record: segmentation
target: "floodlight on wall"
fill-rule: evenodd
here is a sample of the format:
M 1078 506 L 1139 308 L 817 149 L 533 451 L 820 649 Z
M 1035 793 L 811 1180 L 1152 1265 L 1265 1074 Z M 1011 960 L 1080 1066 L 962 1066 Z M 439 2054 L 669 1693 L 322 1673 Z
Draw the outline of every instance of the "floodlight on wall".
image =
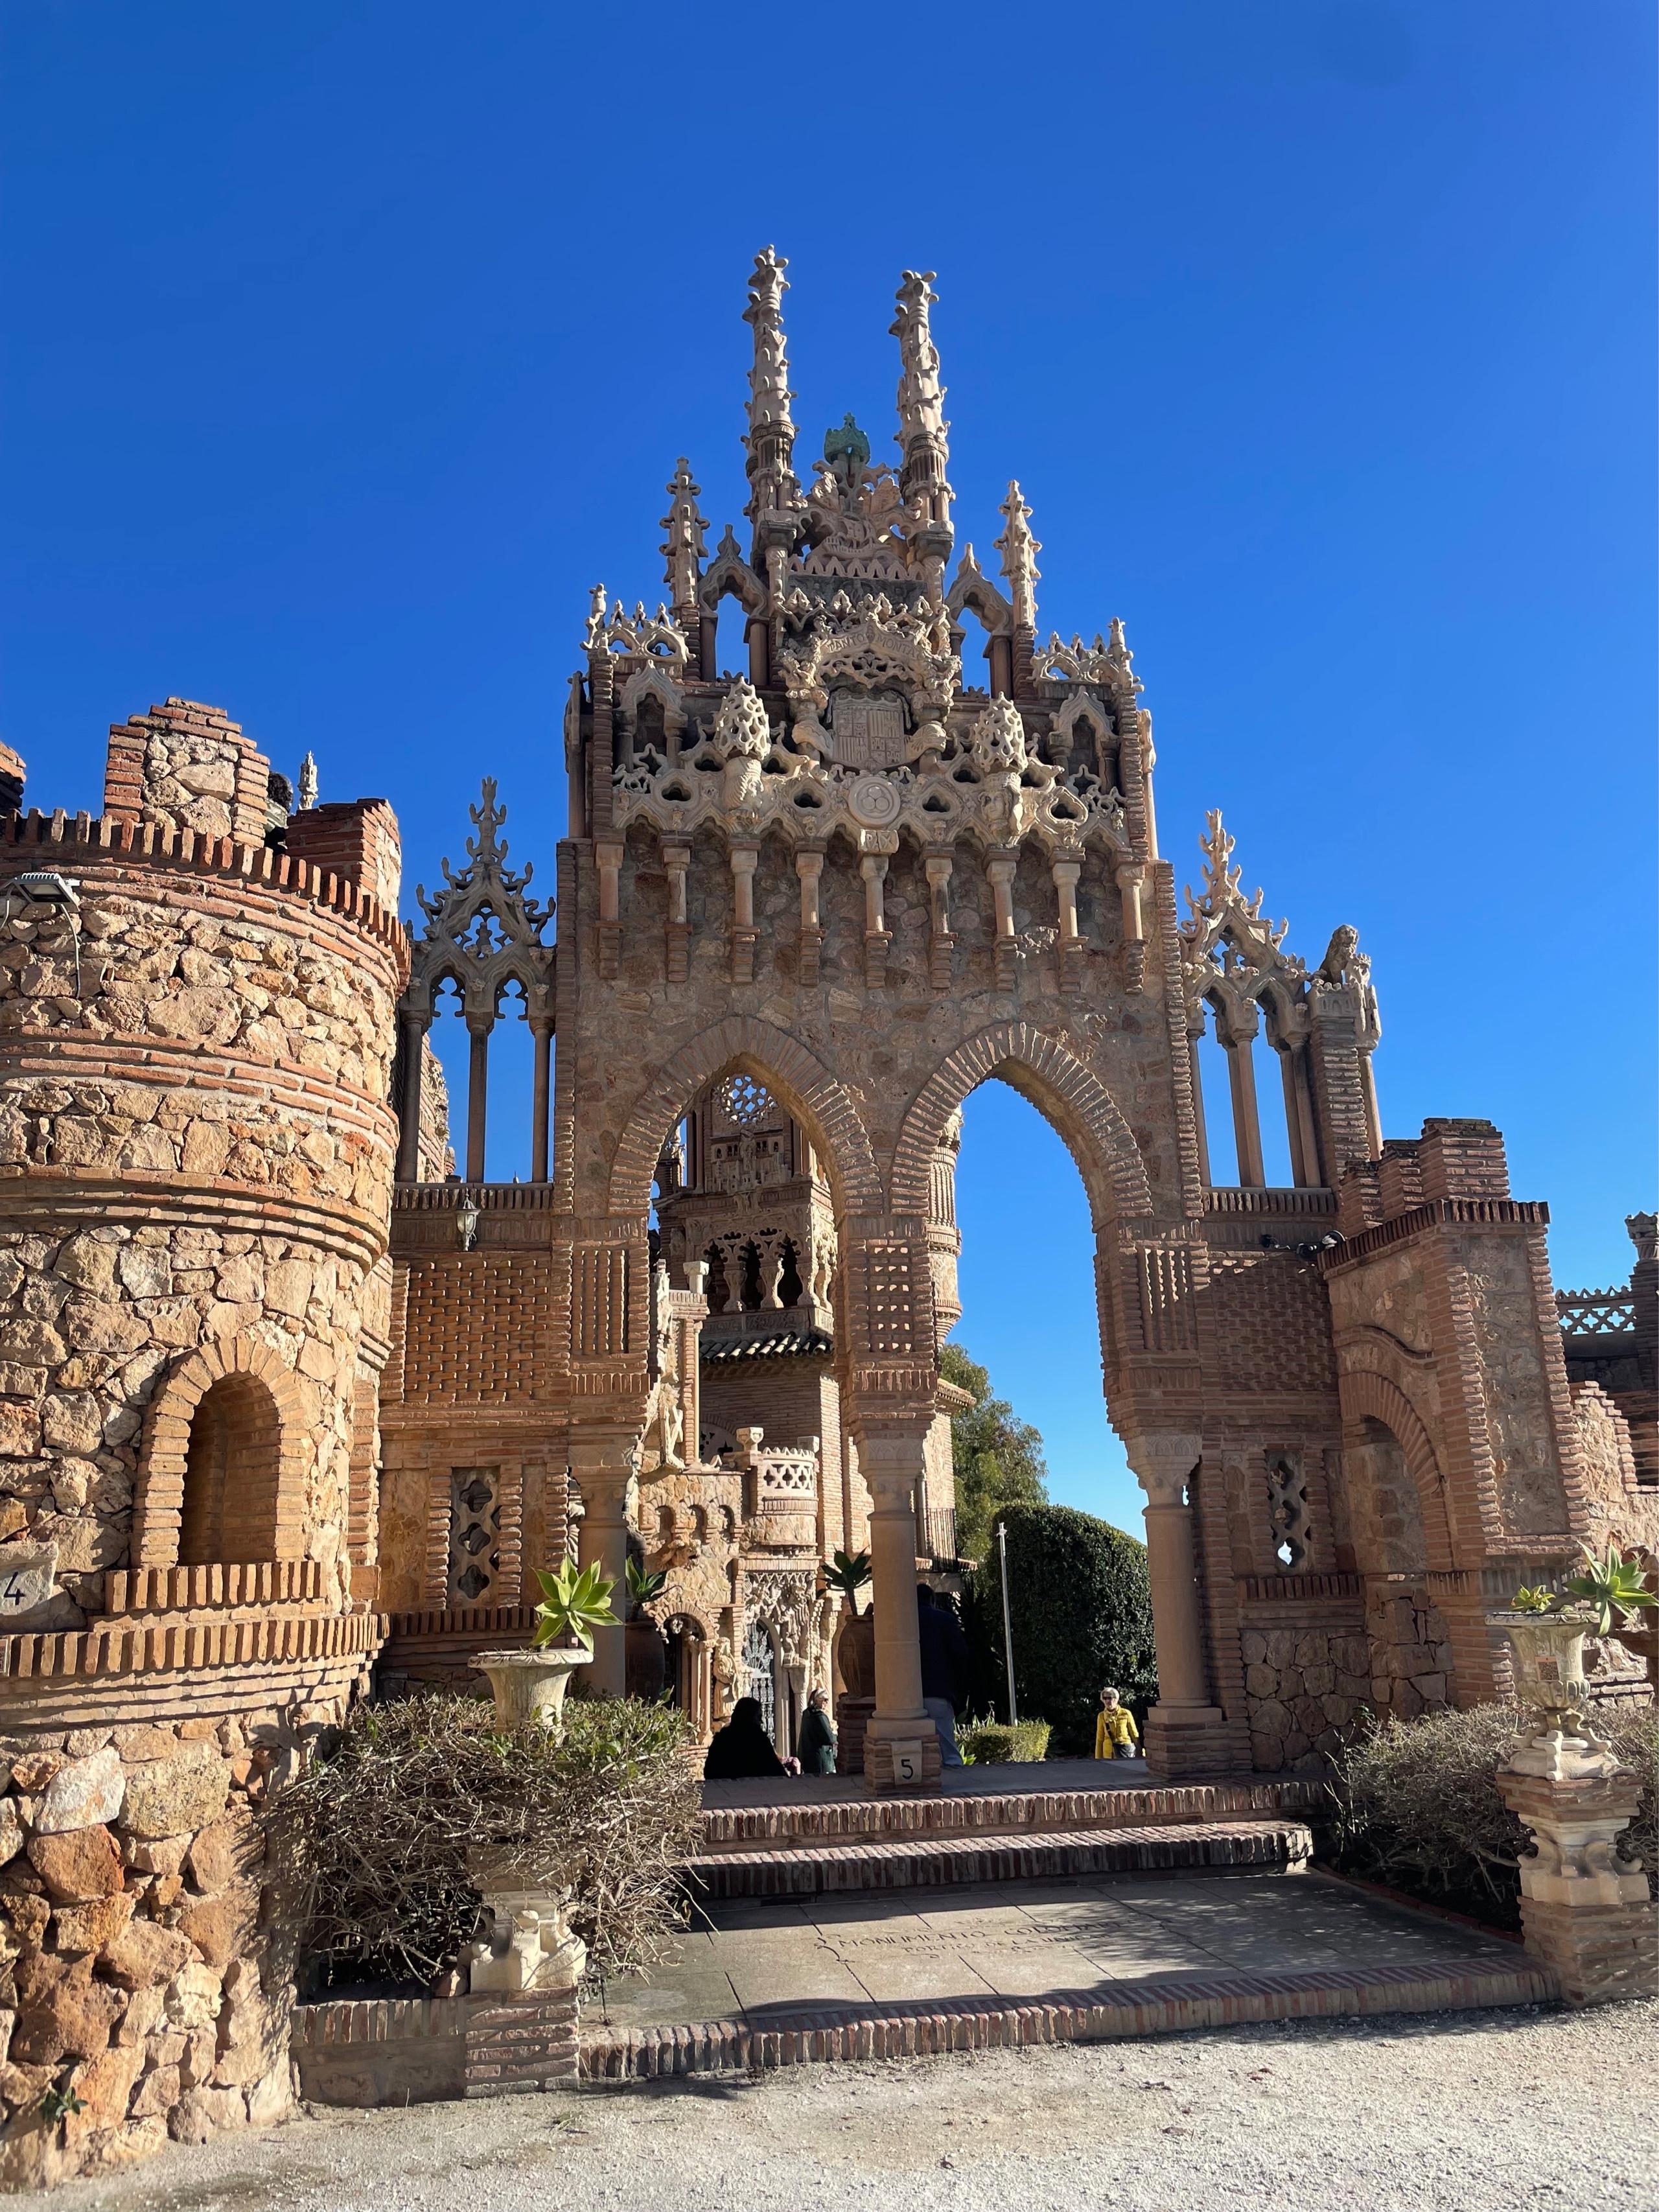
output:
M 81 936 L 81 902 L 77 885 L 62 873 L 52 871 L 29 871 L 13 877 L 5 887 L 3 912 L 0 914 L 0 920 L 9 921 L 18 917 L 17 900 L 21 899 L 23 915 L 34 908 L 40 918 L 52 912 L 64 917 L 68 922 L 74 951 L 76 998 L 82 996 Z

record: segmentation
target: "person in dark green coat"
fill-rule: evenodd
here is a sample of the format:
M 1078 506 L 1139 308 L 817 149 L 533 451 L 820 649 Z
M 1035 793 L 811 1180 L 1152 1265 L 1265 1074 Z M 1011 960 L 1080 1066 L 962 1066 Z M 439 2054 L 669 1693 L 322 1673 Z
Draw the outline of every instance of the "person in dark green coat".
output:
M 799 1724 L 798 1737 L 798 1753 L 802 1776 L 833 1776 L 836 1772 L 836 1735 L 826 1709 L 828 1702 L 822 1688 L 811 1691 Z

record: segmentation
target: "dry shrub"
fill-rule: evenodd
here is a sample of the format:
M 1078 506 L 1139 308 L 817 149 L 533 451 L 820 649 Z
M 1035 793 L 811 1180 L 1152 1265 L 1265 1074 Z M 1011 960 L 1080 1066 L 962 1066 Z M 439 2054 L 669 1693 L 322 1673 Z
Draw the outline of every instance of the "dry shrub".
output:
M 1374 1722 L 1335 1758 L 1334 1781 L 1334 1854 L 1340 1866 L 1425 1897 L 1443 1899 L 1511 1926 L 1518 1924 L 1519 1861 L 1529 1846 L 1527 1832 L 1497 1791 L 1495 1771 L 1524 1732 L 1525 1718 L 1515 1706 L 1492 1705 Z M 1659 1889 L 1659 1711 L 1651 1704 L 1594 1710 L 1591 1725 L 1613 1741 L 1622 1759 L 1643 1778 L 1642 1802 L 1622 1848 L 1642 1858 L 1656 1895 Z
M 697 1779 L 684 1755 L 684 1721 L 672 1709 L 635 1700 L 577 1699 L 568 1704 L 562 1741 L 535 1723 L 503 1730 L 489 1701 L 434 1692 L 356 1709 L 330 1753 L 283 1791 L 271 1811 L 273 1840 L 289 1917 L 314 1978 L 325 1984 L 369 1982 L 430 1987 L 486 1929 L 472 1868 L 479 1852 L 523 1884 L 570 1892 L 569 1922 L 588 1947 L 590 1973 L 606 1978 L 643 1969 L 662 1955 L 683 1911 L 679 1863 L 696 1839 L 700 1800 Z

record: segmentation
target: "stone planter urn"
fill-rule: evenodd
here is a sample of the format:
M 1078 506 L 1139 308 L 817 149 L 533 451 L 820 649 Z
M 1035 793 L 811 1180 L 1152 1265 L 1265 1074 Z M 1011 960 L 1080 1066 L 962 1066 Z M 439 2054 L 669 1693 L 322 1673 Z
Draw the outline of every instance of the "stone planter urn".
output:
M 836 1644 L 836 1662 L 847 1696 L 856 1698 L 873 1698 L 875 1692 L 875 1626 L 872 1607 L 861 1613 L 850 1613 L 841 1627 Z
M 577 1668 L 592 1663 L 592 1651 L 581 1646 L 547 1646 L 480 1652 L 472 1663 L 489 1679 L 497 1717 L 504 1726 L 518 1726 L 534 1719 L 549 1728 L 556 1738 L 562 1731 L 562 1706 L 571 1675 Z
M 1490 1617 L 1510 1641 L 1516 1662 L 1522 1704 L 1534 1713 L 1536 1724 L 1507 1761 L 1510 1770 L 1559 1782 L 1589 1778 L 1611 1773 L 1619 1765 L 1610 1744 L 1593 1733 L 1583 1714 L 1589 1694 L 1583 1672 L 1583 1647 L 1590 1623 L 1573 1617 L 1510 1612 Z

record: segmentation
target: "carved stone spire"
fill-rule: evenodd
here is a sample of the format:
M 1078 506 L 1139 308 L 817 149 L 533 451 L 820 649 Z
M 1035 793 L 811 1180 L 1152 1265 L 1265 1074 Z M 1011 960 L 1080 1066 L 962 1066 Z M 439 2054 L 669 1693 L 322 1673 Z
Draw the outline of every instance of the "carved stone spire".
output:
M 1036 611 L 1034 585 L 1040 576 L 1035 556 L 1041 549 L 1030 527 L 1030 507 L 1024 501 L 1018 481 L 1010 481 L 1008 496 L 1000 510 L 1006 520 L 1005 533 L 994 542 L 1003 556 L 1002 574 L 1009 584 L 1016 627 L 1035 635 Z
M 945 389 L 939 379 L 940 361 L 931 336 L 929 309 L 938 298 L 930 289 L 934 272 L 906 271 L 897 294 L 898 313 L 890 333 L 899 338 L 902 371 L 897 393 L 902 458 L 900 483 L 904 498 L 918 504 L 923 522 L 948 527 L 951 492 L 946 478 L 948 447 L 942 408 Z
M 744 512 L 756 526 L 755 567 L 763 568 L 763 556 L 768 539 L 779 535 L 776 523 L 768 526 L 768 517 L 790 513 L 800 504 L 800 489 L 791 464 L 795 429 L 791 415 L 787 354 L 781 311 L 787 262 L 769 246 L 757 255 L 744 318 L 754 331 L 754 362 L 750 376 L 746 471 L 752 495 Z
M 700 489 L 691 478 L 687 459 L 681 456 L 668 489 L 671 498 L 670 512 L 661 521 L 667 538 L 661 550 L 666 562 L 666 577 L 671 607 L 678 617 L 696 618 L 698 587 L 701 578 L 706 525 L 696 503 Z

